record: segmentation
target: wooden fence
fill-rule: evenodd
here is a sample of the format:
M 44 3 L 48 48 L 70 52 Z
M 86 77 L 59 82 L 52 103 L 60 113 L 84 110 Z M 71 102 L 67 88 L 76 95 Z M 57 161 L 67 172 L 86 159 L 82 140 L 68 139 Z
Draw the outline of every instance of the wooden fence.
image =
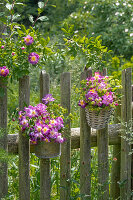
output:
M 128 141 L 124 139 L 125 135 L 128 139 L 129 135 L 128 130 L 131 129 L 132 123 L 132 82 L 131 80 L 132 72 L 130 67 L 122 72 L 122 87 L 123 85 L 122 93 L 121 118 L 122 124 L 118 123 L 118 117 L 115 118 L 116 124 L 106 126 L 106 128 L 99 131 L 93 130 L 87 125 L 84 108 L 80 110 L 80 128 L 70 128 L 70 122 L 67 122 L 68 128 L 66 133 L 67 141 L 62 146 L 62 150 L 60 160 L 60 200 L 70 200 L 71 184 L 71 149 L 80 148 L 80 192 L 82 195 L 81 199 L 90 200 L 91 198 L 91 147 L 98 146 L 98 173 L 99 195 L 98 200 L 108 200 L 109 198 L 116 199 L 127 200 L 131 199 L 131 154 L 130 156 L 131 146 Z M 21 133 L 13 135 L 7 135 L 7 86 L 0 79 L 0 86 L 4 92 L 4 96 L 0 97 L 0 145 L 1 151 L 4 150 L 9 153 L 19 153 L 19 200 L 30 200 L 30 177 L 29 173 L 30 169 L 30 152 L 34 152 L 34 146 L 30 144 L 28 140 Z M 50 200 L 50 195 L 51 191 L 50 184 L 50 159 L 40 159 L 40 200 Z M 71 105 L 71 74 L 67 72 L 61 75 L 61 105 L 70 111 Z M 19 109 L 22 110 L 25 104 L 29 106 L 30 92 L 29 76 L 25 76 L 19 80 Z M 6 195 L 8 191 L 8 172 L 7 161 L 0 159 L 0 199 Z M 40 77 L 40 102 L 42 97 L 48 93 L 50 89 L 50 79 L 48 74 L 41 72 Z M 117 158 L 117 162 L 114 162 L 112 168 L 112 176 L 111 178 L 112 182 L 109 190 L 108 149 L 108 145 L 113 145 L 113 156 Z M 91 76 L 91 71 L 86 71 L 81 74 L 81 79 L 85 79 L 88 75 Z M 119 109 L 117 115 L 120 116 Z

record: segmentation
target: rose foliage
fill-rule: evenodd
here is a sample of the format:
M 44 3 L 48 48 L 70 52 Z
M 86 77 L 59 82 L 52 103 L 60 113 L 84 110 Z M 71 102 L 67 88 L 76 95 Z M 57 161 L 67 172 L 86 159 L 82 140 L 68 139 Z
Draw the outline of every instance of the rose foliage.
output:
M 45 65 L 45 63 L 48 57 L 50 57 L 53 53 L 53 51 L 48 46 L 50 39 L 48 36 L 47 38 L 32 27 L 26 29 L 24 25 L 22 25 L 18 27 L 13 29 L 12 33 L 6 37 L 0 38 L 0 62 L 1 68 L 5 67 L 9 70 L 9 74 L 12 79 L 18 79 L 25 75 L 27 75 L 31 73 L 35 68 L 42 69 Z M 2 71 L 4 75 L 5 73 L 3 72 L 3 68 Z M 0 76 L 2 76 L 1 73 Z

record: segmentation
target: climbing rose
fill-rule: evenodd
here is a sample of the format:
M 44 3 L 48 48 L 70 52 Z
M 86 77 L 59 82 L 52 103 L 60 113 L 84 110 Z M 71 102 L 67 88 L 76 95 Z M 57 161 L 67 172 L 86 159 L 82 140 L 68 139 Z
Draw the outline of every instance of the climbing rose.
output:
M 24 41 L 26 45 L 30 45 L 34 42 L 33 37 L 29 36 L 31 35 L 26 35 L 28 36 L 24 37 Z
M 29 62 L 34 65 L 38 63 L 39 59 L 39 55 L 33 52 L 29 54 L 28 59 Z
M 0 76 L 5 77 L 9 74 L 9 69 L 5 66 L 1 67 L 0 68 Z

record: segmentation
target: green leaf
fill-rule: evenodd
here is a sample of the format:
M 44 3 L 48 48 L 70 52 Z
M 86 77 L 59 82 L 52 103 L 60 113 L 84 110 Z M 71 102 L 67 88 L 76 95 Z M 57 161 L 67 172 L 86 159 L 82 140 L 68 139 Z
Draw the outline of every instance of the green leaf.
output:
M 41 45 L 44 46 L 46 45 L 46 40 L 43 38 L 41 38 L 40 41 Z
M 56 5 L 50 5 L 51 7 L 55 7 L 56 9 Z
M 48 21 L 49 20 L 48 17 L 44 16 L 42 16 L 38 18 L 38 20 L 43 21 Z
M 68 34 L 68 31 L 63 28 L 60 29 L 63 31 L 63 32 Z
M 43 11 L 43 9 L 39 8 L 38 9 L 38 14 L 40 15 Z
M 22 31 L 18 29 L 17 28 L 18 35 L 21 37 L 23 35 L 23 31 Z
M 0 17 L 0 21 L 4 23 L 8 22 L 6 21 L 8 20 L 4 17 Z
M 0 12 L 0 16 L 3 16 L 5 13 L 6 12 Z
M 19 16 L 20 18 L 20 14 L 14 14 L 12 18 L 12 20 L 14 20 L 18 18 Z
M 22 31 L 26 33 L 27 31 L 24 25 L 22 23 L 21 26 Z
M 46 45 L 49 43 L 50 39 L 50 38 L 49 36 L 46 40 Z

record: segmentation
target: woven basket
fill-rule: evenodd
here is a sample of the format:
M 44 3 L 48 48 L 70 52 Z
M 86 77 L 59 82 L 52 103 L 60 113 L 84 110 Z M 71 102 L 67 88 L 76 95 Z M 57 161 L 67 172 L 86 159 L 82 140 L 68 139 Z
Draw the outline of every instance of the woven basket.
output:
M 108 110 L 106 109 L 101 109 L 100 111 L 92 110 L 88 109 L 90 108 L 85 108 L 86 113 L 86 117 L 88 124 L 91 128 L 97 129 L 97 130 L 105 128 L 106 125 L 108 124 L 110 117 L 111 114 L 113 109 L 112 108 Z
M 48 142 L 42 141 L 44 142 L 38 142 L 34 147 L 35 155 L 40 158 L 53 158 L 61 155 L 61 145 L 60 143 L 56 143 L 52 141 L 53 142 L 46 143 Z

